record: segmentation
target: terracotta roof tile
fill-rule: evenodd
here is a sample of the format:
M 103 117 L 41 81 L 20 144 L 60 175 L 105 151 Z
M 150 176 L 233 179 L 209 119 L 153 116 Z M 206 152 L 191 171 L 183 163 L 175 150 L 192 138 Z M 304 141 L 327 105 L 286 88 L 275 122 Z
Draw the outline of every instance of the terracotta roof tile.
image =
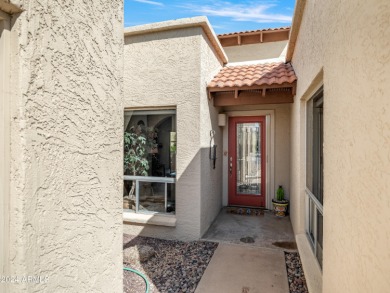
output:
M 290 29 L 290 27 L 281 27 L 279 28 L 269 28 L 265 29 L 253 30 L 237 32 L 227 33 L 223 34 L 219 34 L 217 35 L 218 37 L 227 36 L 232 36 L 238 34 L 256 33 L 259 32 L 272 31 L 283 30 Z
M 277 63 L 270 63 L 251 65 L 229 66 L 223 68 L 208 85 L 209 88 L 240 87 L 246 86 L 250 87 L 253 86 L 276 85 L 274 84 L 292 83 L 297 80 L 294 70 L 291 63 L 286 63 L 281 62 Z

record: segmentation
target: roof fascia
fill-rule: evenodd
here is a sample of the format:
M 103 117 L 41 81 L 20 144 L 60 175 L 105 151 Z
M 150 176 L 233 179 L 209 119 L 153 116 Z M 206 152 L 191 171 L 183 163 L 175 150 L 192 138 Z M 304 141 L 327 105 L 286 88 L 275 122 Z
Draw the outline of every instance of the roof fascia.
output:
M 290 62 L 292 59 L 294 53 L 295 47 L 300 29 L 306 3 L 306 0 L 297 0 L 296 5 L 294 10 L 294 14 L 292 22 L 291 30 L 290 31 L 290 35 L 286 57 L 286 62 Z
M 137 26 L 129 27 L 124 29 L 124 37 L 131 36 L 140 35 L 164 31 L 181 29 L 185 28 L 196 27 L 201 27 L 205 33 L 209 40 L 215 50 L 218 57 L 222 63 L 226 64 L 228 62 L 228 58 L 221 45 L 207 18 L 208 17 L 195 17 L 191 18 L 187 18 L 167 21 Z

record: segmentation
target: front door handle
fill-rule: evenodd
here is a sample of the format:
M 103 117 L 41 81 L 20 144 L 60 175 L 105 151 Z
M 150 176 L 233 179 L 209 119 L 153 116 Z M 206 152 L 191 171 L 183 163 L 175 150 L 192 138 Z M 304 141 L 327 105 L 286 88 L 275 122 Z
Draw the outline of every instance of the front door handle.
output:
M 229 172 L 231 176 L 232 174 L 232 170 L 233 166 L 232 161 L 232 157 L 230 157 L 229 162 Z

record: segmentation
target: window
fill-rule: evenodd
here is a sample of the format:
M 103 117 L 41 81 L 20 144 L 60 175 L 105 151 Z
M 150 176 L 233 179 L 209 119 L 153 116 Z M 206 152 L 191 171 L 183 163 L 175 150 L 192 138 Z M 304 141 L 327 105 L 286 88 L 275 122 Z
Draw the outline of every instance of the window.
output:
M 306 183 L 307 205 L 307 212 L 306 225 L 307 233 L 312 244 L 316 256 L 322 268 L 323 233 L 323 89 L 321 88 L 307 103 L 307 135 L 306 152 L 307 156 L 306 161 Z
M 125 111 L 124 128 L 124 185 L 123 208 L 138 213 L 164 213 L 175 214 L 175 189 L 176 167 L 176 110 L 133 110 L 131 111 Z

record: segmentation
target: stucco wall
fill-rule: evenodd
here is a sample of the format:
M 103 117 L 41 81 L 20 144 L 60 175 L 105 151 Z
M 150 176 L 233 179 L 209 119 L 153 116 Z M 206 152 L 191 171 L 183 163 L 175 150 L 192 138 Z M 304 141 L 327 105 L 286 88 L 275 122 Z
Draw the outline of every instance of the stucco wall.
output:
M 201 68 L 200 89 L 200 142 L 201 148 L 200 152 L 201 158 L 201 190 L 200 194 L 201 198 L 201 236 L 206 232 L 210 225 L 218 214 L 222 206 L 222 129 L 218 125 L 218 118 L 219 108 L 213 107 L 213 101 L 209 101 L 206 86 L 219 71 L 222 67 L 221 63 L 216 57 L 214 50 L 204 32 L 201 39 L 201 57 L 200 64 Z M 213 162 L 209 159 L 210 143 L 210 130 L 215 131 L 213 143 L 217 145 L 217 158 L 214 170 L 213 168 Z
M 149 225 L 133 225 L 125 224 L 124 229 L 125 233 L 139 233 L 143 235 L 156 236 L 163 238 L 179 238 L 185 240 L 191 240 L 200 238 L 200 184 L 201 180 L 200 171 L 201 164 L 200 125 L 200 67 L 202 28 L 198 27 L 187 28 L 125 37 L 125 60 L 124 83 L 125 107 L 139 108 L 173 106 L 177 111 L 177 150 L 176 217 L 177 221 L 175 228 Z
M 308 0 L 306 6 L 293 59 L 293 65 L 298 77 L 297 97 L 293 110 L 293 127 L 298 131 L 298 123 L 304 118 L 304 108 L 300 99 L 306 99 L 316 83 L 315 79 L 323 69 L 324 99 L 324 217 L 323 292 L 386 292 L 390 286 L 390 256 L 389 252 L 390 234 L 390 215 L 387 209 L 390 205 L 389 189 L 390 159 L 390 101 L 388 95 L 390 88 L 390 4 L 387 0 L 367 1 L 328 1 Z M 295 171 L 300 170 L 300 176 L 305 177 L 301 167 L 304 156 L 304 145 L 298 132 L 292 132 L 294 138 L 291 158 L 299 155 L 302 159 L 292 160 L 291 181 L 296 180 Z M 298 204 L 304 196 L 304 180 L 299 180 L 293 186 L 294 203 Z M 292 218 L 295 233 L 302 230 L 303 207 L 301 203 L 299 216 Z
M 12 25 L 11 116 L 10 239 L 10 262 L 8 276 L 36 276 L 48 277 L 48 283 L 32 284 L 10 284 L 6 292 L 122 292 L 122 179 L 123 104 L 122 87 L 123 63 L 123 12 L 122 1 L 94 1 L 93 5 L 84 1 L 65 4 L 61 1 L 12 1 L 25 9 Z
M 225 52 L 229 58 L 229 62 L 238 62 L 258 60 L 278 58 L 282 55 L 287 45 L 287 41 L 279 41 L 275 42 L 271 42 L 255 44 L 251 44 L 238 46 L 232 46 L 224 47 Z

